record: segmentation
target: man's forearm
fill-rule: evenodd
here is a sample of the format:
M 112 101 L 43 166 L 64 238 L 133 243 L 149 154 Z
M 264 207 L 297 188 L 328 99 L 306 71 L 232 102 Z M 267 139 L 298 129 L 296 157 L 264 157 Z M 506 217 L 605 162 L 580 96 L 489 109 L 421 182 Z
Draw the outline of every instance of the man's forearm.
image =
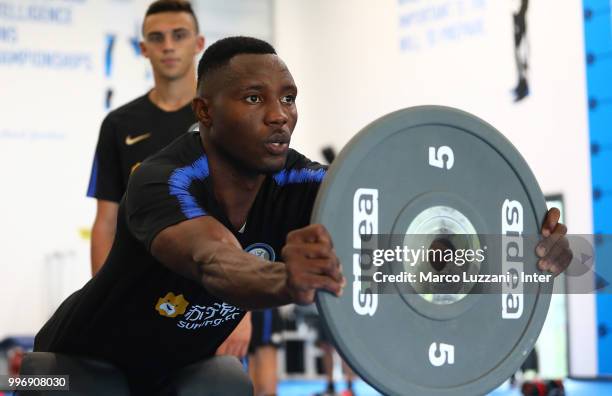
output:
M 224 244 L 220 244 L 216 249 L 195 257 L 201 282 L 208 291 L 226 301 L 242 308 L 250 310 L 282 305 L 292 302 L 287 289 L 287 275 L 285 263 L 264 261 L 257 257 Z
M 265 261 L 244 251 L 235 236 L 215 219 L 208 216 L 204 216 L 181 222 L 166 228 L 157 234 L 150 245 L 151 253 L 158 261 L 180 275 L 198 282 L 212 294 L 230 303 L 247 310 L 257 309 L 283 305 L 288 303 L 309 304 L 313 302 L 317 290 L 324 290 L 340 296 L 345 281 L 341 273 L 339 262 L 333 250 L 330 237 L 322 225 L 315 224 L 290 232 L 281 253 L 284 263 Z

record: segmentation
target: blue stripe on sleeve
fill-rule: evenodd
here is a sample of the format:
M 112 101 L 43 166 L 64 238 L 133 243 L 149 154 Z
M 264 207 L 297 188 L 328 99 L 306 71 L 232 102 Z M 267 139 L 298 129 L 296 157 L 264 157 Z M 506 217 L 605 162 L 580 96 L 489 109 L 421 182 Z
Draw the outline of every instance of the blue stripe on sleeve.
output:
M 206 211 L 199 206 L 194 196 L 189 191 L 190 186 L 194 180 L 202 181 L 209 176 L 209 170 L 206 156 L 202 156 L 191 165 L 176 169 L 171 175 L 168 182 L 170 194 L 176 196 L 179 202 L 182 211 L 186 218 L 191 219 L 200 216 L 206 215 Z
M 94 161 L 92 167 L 89 184 L 87 192 L 87 196 L 90 197 L 95 198 L 95 195 L 97 191 L 98 166 L 98 159 L 97 154 L 94 158 Z
M 287 172 L 286 168 L 274 175 L 274 179 L 278 186 L 283 186 L 289 184 L 295 184 L 313 182 L 321 182 L 326 174 L 326 169 L 322 168 L 318 169 L 301 168 L 303 169 L 293 169 Z

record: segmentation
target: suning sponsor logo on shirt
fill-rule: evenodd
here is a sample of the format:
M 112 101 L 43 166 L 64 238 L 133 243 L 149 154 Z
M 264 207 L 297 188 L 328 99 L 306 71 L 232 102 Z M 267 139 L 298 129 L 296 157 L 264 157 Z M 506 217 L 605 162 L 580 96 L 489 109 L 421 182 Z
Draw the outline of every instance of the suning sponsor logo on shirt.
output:
M 183 316 L 177 323 L 177 327 L 185 329 L 192 330 L 204 327 L 216 327 L 227 321 L 236 320 L 241 317 L 242 310 L 232 305 L 225 303 L 215 303 L 211 306 L 203 305 L 191 305 L 182 294 L 176 295 L 170 291 L 164 297 L 159 299 L 155 308 L 161 316 L 172 318 Z
M 159 298 L 156 305 L 156 309 L 162 317 L 163 316 L 173 318 L 184 313 L 189 304 L 182 294 L 177 296 L 173 293 L 169 291 L 163 298 Z
M 242 311 L 236 307 L 226 303 L 214 303 L 213 306 L 208 306 L 192 305 L 184 316 L 184 320 L 180 320 L 177 325 L 179 328 L 192 329 L 196 329 L 209 326 L 214 327 L 218 326 L 222 323 L 240 318 Z

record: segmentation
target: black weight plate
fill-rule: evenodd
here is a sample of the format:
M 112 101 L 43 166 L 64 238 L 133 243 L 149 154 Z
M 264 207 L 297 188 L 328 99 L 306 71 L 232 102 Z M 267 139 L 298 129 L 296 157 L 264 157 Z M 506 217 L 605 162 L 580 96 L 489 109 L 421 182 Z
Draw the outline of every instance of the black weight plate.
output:
M 349 142 L 336 159 L 322 185 L 313 210 L 312 222 L 325 224 L 331 235 L 349 285 L 340 299 L 323 292 L 317 293 L 317 305 L 325 326 L 331 335 L 340 353 L 361 377 L 385 395 L 477 395 L 492 390 L 515 372 L 534 345 L 547 313 L 553 283 L 525 285 L 521 314 L 502 316 L 502 295 L 470 294 L 455 303 L 443 305 L 430 303 L 416 294 L 362 294 L 357 275 L 364 269 L 354 257 L 359 257 L 359 227 L 361 220 L 369 227 L 374 217 L 378 225 L 369 232 L 376 234 L 405 234 L 421 212 L 441 207 L 458 212 L 475 234 L 502 235 L 502 208 L 506 200 L 520 203 L 523 211 L 523 235 L 537 235 L 546 211 L 543 195 L 530 169 L 512 144 L 487 123 L 465 112 L 440 106 L 422 106 L 398 111 L 378 119 L 366 127 Z M 537 272 L 535 253 L 524 251 L 524 270 L 528 273 Z M 365 217 L 358 209 L 375 201 L 377 209 Z M 378 200 L 358 200 L 372 195 L 375 189 Z

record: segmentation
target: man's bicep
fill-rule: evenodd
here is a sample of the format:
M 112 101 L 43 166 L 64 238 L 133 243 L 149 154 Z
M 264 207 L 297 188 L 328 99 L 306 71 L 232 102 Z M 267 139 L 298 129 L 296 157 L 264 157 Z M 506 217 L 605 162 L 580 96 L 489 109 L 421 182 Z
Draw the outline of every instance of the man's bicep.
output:
M 205 209 L 200 206 L 197 199 L 190 194 L 189 186 L 184 186 L 180 193 L 189 199 L 192 207 L 199 209 L 190 211 L 185 209 L 180 197 L 172 193 L 168 180 L 174 169 L 173 165 L 155 165 L 145 163 L 136 170 L 130 178 L 127 191 L 124 198 L 125 202 L 127 224 L 131 234 L 144 244 L 145 248 L 150 251 L 153 239 L 163 230 L 182 222 L 208 215 Z
M 153 238 L 151 245 L 151 254 L 159 261 L 173 271 L 193 280 L 200 281 L 200 273 L 198 266 L 207 260 L 211 260 L 219 251 L 227 249 L 234 249 L 241 251 L 240 243 L 228 229 L 211 216 L 203 216 L 177 223 L 162 230 Z
M 97 199 L 96 216 L 96 222 L 100 221 L 100 222 L 112 224 L 116 224 L 116 221 L 118 213 L 119 204 L 115 202 L 101 199 Z

